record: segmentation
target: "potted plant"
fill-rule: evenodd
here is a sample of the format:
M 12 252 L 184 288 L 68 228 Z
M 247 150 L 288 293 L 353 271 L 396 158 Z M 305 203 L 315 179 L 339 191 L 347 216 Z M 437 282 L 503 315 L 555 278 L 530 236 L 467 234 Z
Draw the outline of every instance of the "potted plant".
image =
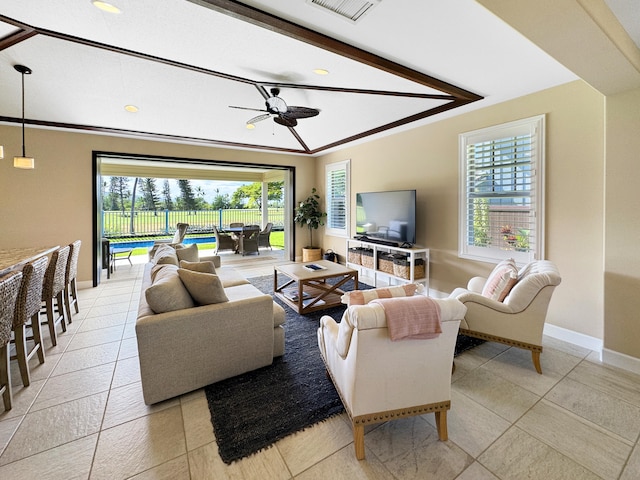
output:
M 316 194 L 316 189 L 313 188 L 310 196 L 303 201 L 301 201 L 295 211 L 294 222 L 304 227 L 305 225 L 309 230 L 309 234 L 310 240 L 309 245 L 303 248 L 303 261 L 316 261 L 321 259 L 321 248 L 313 246 L 312 232 L 320 226 L 324 224 L 324 218 L 328 215 L 320 207 L 319 201 L 320 196 Z

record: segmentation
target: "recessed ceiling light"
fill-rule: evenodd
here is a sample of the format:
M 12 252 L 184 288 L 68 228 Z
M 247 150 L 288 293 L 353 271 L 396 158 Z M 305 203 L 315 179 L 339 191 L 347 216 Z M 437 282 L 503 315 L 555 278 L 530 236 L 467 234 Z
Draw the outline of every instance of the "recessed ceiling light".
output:
M 251 130 L 256 128 L 256 126 L 255 125 L 251 123 L 247 123 L 246 126 L 247 129 Z
M 329 71 L 325 69 L 321 69 L 319 68 L 312 71 L 318 75 L 328 75 L 329 73 Z
M 132 113 L 136 113 L 140 110 L 139 109 L 137 106 L 133 105 L 127 105 L 123 108 L 128 112 Z
M 104 1 L 96 0 L 92 0 L 92 4 L 97 8 L 101 10 L 109 13 L 113 13 L 117 14 L 121 13 L 121 9 L 114 5 L 110 3 Z

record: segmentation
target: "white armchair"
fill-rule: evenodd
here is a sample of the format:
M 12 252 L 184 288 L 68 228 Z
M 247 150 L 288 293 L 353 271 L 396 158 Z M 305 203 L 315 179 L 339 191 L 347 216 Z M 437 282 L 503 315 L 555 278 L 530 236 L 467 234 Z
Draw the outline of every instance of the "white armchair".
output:
M 380 304 L 357 305 L 348 307 L 339 324 L 328 316 L 323 316 L 318 331 L 319 347 L 328 372 L 339 394 L 352 423 L 356 458 L 360 460 L 365 457 L 364 440 L 364 426 L 409 416 L 435 413 L 439 438 L 444 441 L 448 439 L 446 413 L 450 406 L 451 373 L 455 346 L 460 320 L 464 317 L 465 307 L 455 299 L 434 300 L 439 304 L 441 312 L 442 333 L 434 339 L 408 339 L 397 341 L 390 341 L 384 309 Z
M 546 260 L 532 261 L 518 272 L 517 281 L 502 302 L 485 297 L 481 293 L 486 282 L 485 277 L 474 277 L 469 282 L 467 288 L 457 288 L 450 294 L 450 298 L 456 298 L 468 308 L 460 327 L 460 334 L 530 350 L 536 371 L 541 374 L 540 355 L 543 349 L 542 344 L 543 330 L 549 303 L 555 287 L 561 283 L 561 278 L 555 263 Z

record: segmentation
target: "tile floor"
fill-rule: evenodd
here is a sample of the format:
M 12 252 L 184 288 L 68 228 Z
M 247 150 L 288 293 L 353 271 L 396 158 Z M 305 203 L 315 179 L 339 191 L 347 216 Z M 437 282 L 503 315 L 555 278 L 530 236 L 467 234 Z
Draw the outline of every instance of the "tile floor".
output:
M 448 417 L 449 442 L 438 442 L 432 414 L 393 422 L 366 430 L 366 461 L 355 461 L 350 427 L 344 414 L 280 441 L 275 446 L 229 466 L 219 459 L 203 390 L 198 391 L 149 407 L 142 402 L 134 326 L 143 265 L 120 264 L 115 274 L 97 288 L 80 291 L 80 310 L 54 349 L 46 338 L 46 362 L 42 365 L 33 362 L 31 387 L 21 387 L 17 366 L 13 364 L 14 408 L 0 414 L 0 479 L 252 479 L 448 479 L 471 480 L 508 479 L 611 479 L 630 480 L 640 478 L 640 376 L 600 365 L 594 352 L 546 338 L 542 357 L 543 375 L 535 373 L 528 353 L 489 342 L 457 357 L 453 380 L 452 407 Z M 274 258 L 264 254 L 257 263 L 237 265 L 247 277 L 271 273 Z

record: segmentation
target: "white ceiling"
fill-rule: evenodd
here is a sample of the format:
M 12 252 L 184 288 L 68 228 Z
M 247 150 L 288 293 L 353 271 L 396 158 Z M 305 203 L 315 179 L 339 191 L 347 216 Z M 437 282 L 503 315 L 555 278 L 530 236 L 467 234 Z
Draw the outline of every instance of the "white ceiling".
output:
M 424 98 L 442 91 L 241 20 L 198 4 L 208 0 L 111 0 L 124 11 L 117 15 L 101 12 L 87 0 L 23 0 L 3 3 L 0 7 L 0 54 L 0 119 L 8 123 L 21 117 L 20 75 L 12 67 L 20 63 L 34 70 L 25 80 L 27 119 L 46 128 L 73 128 L 183 142 L 317 154 L 350 140 L 364 141 L 373 137 L 360 138 L 364 132 L 387 134 L 518 97 L 577 79 L 575 75 L 473 0 L 383 0 L 355 24 L 301 0 L 248 0 L 242 3 L 267 12 L 482 97 L 478 101 L 426 118 L 418 118 L 432 108 L 447 104 L 449 100 Z M 301 120 L 293 130 L 265 119 L 253 130 L 245 129 L 245 122 L 258 113 L 228 107 L 232 105 L 263 109 L 265 101 L 256 83 L 267 89 L 281 84 L 281 96 L 289 104 L 321 109 L 319 116 Z M 6 39 L 20 32 L 22 27 L 36 28 L 38 34 L 7 46 Z M 618 17 L 628 15 L 624 8 L 635 0 L 607 0 Z M 127 103 L 141 108 L 135 115 L 124 110 Z M 625 26 L 631 33 L 637 26 L 637 15 Z M 385 126 L 400 124 L 415 115 L 418 119 L 385 131 Z M 312 73 L 316 67 L 331 71 L 326 77 Z

